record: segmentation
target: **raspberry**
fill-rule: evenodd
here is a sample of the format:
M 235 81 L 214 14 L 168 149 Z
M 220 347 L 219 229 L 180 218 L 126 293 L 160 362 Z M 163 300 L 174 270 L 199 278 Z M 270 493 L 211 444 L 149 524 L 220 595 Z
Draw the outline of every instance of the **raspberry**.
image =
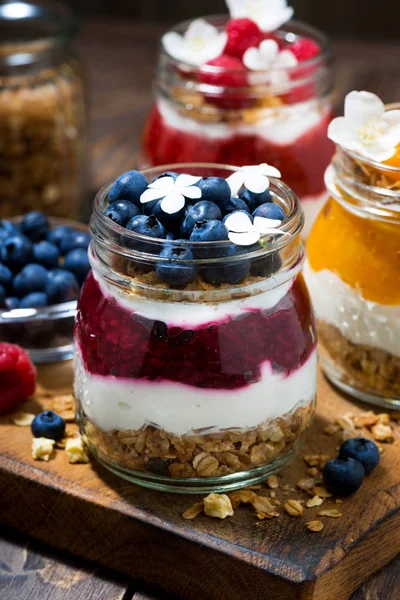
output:
M 321 50 L 320 46 L 310 38 L 303 38 L 291 44 L 288 48 L 295 56 L 299 62 L 305 61 L 314 58 L 320 54 Z
M 36 370 L 25 351 L 17 345 L 5 343 L 0 343 L 0 413 L 5 412 L 15 407 L 34 393 L 36 380 Z
M 243 64 L 238 58 L 224 54 L 219 57 L 208 62 L 206 65 L 212 66 L 220 68 L 221 72 L 212 72 L 200 71 L 200 79 L 202 83 L 223 87 L 245 87 L 247 84 L 247 79 Z
M 248 48 L 254 47 L 258 47 L 263 39 L 263 34 L 255 22 L 246 18 L 234 19 L 227 24 L 226 31 L 228 35 L 228 41 L 224 53 L 241 59 Z

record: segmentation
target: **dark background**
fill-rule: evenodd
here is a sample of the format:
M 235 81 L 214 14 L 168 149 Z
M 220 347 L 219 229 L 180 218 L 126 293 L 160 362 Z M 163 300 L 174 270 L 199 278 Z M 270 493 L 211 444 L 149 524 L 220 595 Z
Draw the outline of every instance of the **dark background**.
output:
M 304 20 L 322 29 L 328 33 L 358 37 L 379 39 L 396 38 L 400 41 L 400 0 L 292 0 L 288 3 L 295 8 L 295 15 L 298 20 Z M 93 17 L 97 15 L 107 15 L 111 17 L 128 17 L 132 19 L 170 23 L 198 16 L 227 12 L 224 0 L 65 0 L 71 5 L 84 17 Z

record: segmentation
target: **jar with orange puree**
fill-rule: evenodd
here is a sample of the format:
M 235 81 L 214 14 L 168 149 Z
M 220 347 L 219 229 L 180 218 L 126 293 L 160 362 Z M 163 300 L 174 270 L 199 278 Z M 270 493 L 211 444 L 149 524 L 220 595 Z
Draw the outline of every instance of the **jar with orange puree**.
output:
M 346 97 L 344 117 L 333 120 L 328 135 L 337 145 L 337 152 L 325 175 L 330 197 L 313 227 L 308 242 L 308 255 L 304 273 L 314 303 L 319 329 L 321 364 L 328 378 L 341 389 L 362 400 L 389 407 L 400 407 L 400 105 L 385 106 L 376 95 L 365 92 L 352 92 Z

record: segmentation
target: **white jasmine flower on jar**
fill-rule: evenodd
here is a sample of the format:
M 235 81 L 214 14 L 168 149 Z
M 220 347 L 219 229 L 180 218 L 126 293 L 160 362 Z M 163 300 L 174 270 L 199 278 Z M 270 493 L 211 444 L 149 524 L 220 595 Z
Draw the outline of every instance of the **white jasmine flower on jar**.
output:
M 200 66 L 216 58 L 222 54 L 227 42 L 227 36 L 226 32 L 221 32 L 212 25 L 203 19 L 197 19 L 190 24 L 185 34 L 181 35 L 176 32 L 169 32 L 164 35 L 162 39 L 163 45 L 166 51 L 176 60 L 197 66 Z
M 337 118 L 332 121 L 328 130 L 328 136 L 332 141 L 346 149 L 357 153 L 362 156 L 378 162 L 382 162 L 389 159 L 395 154 L 396 148 L 400 143 L 400 110 L 393 110 L 385 111 L 385 106 L 381 99 L 374 94 L 364 91 L 359 92 L 354 91 L 346 95 L 344 117 Z
M 274 40 L 265 40 L 257 47 L 248 48 L 244 53 L 243 60 L 245 67 L 251 71 L 261 71 L 259 72 L 271 71 L 267 77 L 271 83 L 276 85 L 286 83 L 289 79 L 285 69 L 291 68 L 298 65 L 298 60 L 290 50 L 286 50 L 280 51 L 278 43 Z M 260 82 L 256 75 L 253 82 L 255 84 Z
M 161 204 L 161 208 L 165 213 L 172 214 L 179 212 L 185 205 L 185 199 L 200 199 L 202 195 L 201 189 L 195 185 L 200 182 L 202 178 L 185 174 L 181 174 L 175 179 L 169 176 L 165 176 L 150 183 L 147 190 L 141 196 L 139 201 L 143 204 L 156 200 L 162 200 Z
M 265 192 L 269 187 L 270 184 L 269 177 L 281 178 L 281 174 L 279 170 L 263 162 L 262 164 L 253 166 L 244 166 L 227 178 L 227 181 L 231 189 L 232 195 L 236 197 L 243 185 L 251 192 L 258 194 Z
M 243 18 L 248 18 L 254 21 L 262 31 L 267 32 L 275 31 L 282 25 L 292 18 L 294 10 L 287 5 L 287 0 L 226 0 L 226 2 L 232 19 Z
M 281 225 L 282 221 L 260 217 L 254 217 L 254 223 L 250 216 L 244 212 L 237 211 L 226 218 L 225 224 L 228 229 L 228 237 L 235 245 L 246 246 L 250 246 L 256 243 L 260 240 L 261 236 L 270 234 L 275 235 L 281 234 L 285 233 L 280 231 L 277 228 Z

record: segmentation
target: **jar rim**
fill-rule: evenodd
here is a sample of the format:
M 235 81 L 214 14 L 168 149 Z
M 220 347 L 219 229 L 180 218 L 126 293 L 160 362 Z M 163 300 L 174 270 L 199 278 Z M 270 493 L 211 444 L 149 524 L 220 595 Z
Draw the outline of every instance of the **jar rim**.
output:
M 292 242 L 300 234 L 304 224 L 304 215 L 296 194 L 284 183 L 278 179 L 270 178 L 270 189 L 277 198 L 285 198 L 289 204 L 289 211 L 279 230 L 284 234 L 276 237 L 271 247 L 262 247 L 249 253 L 243 252 L 237 259 L 255 258 L 281 251 Z M 115 223 L 107 217 L 104 210 L 107 200 L 107 196 L 113 184 L 109 183 L 99 190 L 93 204 L 93 213 L 90 223 L 90 230 L 94 239 L 107 246 L 109 243 L 104 234 L 113 234 L 116 239 L 123 235 L 125 239 L 133 242 L 145 242 L 156 248 L 165 244 L 166 240 L 159 238 L 151 238 L 133 232 Z M 231 174 L 240 170 L 240 167 L 210 163 L 181 163 L 152 167 L 141 171 L 145 176 L 168 171 L 178 171 L 189 173 L 195 169 L 227 171 Z M 206 247 L 225 248 L 233 243 L 229 240 L 213 242 L 192 242 L 188 240 L 179 240 L 179 244 L 185 247 L 200 249 Z M 127 258 L 137 257 L 139 253 L 128 248 L 118 248 L 115 243 L 111 243 L 112 251 Z M 200 259 L 201 264 L 223 263 L 224 257 Z M 149 259 L 160 260 L 157 254 L 148 254 Z M 259 240 L 268 239 L 268 235 Z M 232 257 L 225 259 L 232 261 Z

